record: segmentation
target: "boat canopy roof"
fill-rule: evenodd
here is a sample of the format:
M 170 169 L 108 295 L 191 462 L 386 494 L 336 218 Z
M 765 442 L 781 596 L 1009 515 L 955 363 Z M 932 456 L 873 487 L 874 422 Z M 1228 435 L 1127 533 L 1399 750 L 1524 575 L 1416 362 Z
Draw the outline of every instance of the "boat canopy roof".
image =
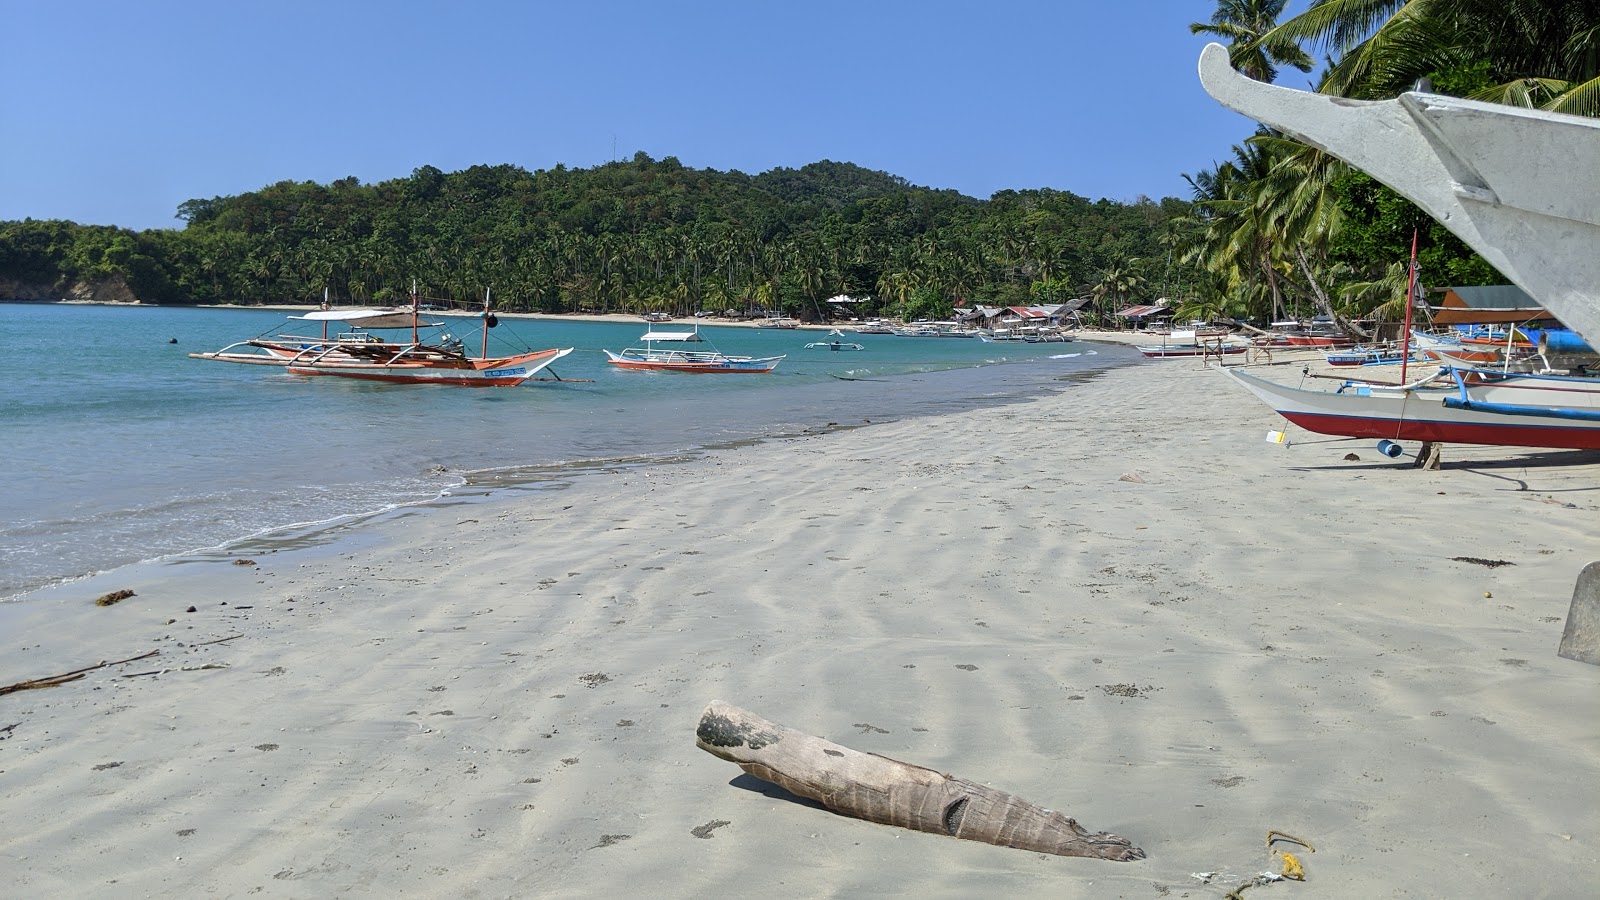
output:
M 639 340 L 650 342 L 697 342 L 702 340 L 697 331 L 681 332 L 656 331 L 652 330 L 645 333 Z
M 353 308 L 341 310 L 322 310 L 312 311 L 302 315 L 290 316 L 291 319 L 320 322 L 338 321 L 369 328 L 409 328 L 416 324 L 428 327 L 436 326 L 441 323 L 420 322 L 411 310 Z

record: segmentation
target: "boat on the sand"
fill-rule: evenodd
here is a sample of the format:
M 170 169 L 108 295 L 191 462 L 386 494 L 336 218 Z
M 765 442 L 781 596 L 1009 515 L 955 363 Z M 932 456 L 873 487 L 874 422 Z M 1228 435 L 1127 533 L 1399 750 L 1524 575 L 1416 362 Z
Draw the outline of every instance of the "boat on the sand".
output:
M 1600 380 L 1565 376 L 1500 373 L 1446 366 L 1426 377 L 1401 386 L 1348 380 L 1329 392 L 1280 385 L 1234 367 L 1225 371 L 1290 422 L 1317 433 L 1347 437 L 1463 443 L 1499 446 L 1600 449 Z

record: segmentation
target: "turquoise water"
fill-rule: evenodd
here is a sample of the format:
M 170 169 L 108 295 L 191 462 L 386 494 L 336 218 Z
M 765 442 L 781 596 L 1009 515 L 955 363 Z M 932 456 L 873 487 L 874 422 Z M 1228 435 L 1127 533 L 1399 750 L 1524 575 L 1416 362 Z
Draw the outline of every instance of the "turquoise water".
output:
M 724 443 L 1022 400 L 1068 386 L 1073 377 L 1136 357 L 1126 348 L 1087 344 L 989 344 L 973 340 L 851 335 L 866 351 L 805 350 L 804 343 L 826 339 L 825 332 L 702 326 L 702 335 L 726 354 L 787 357 L 772 375 L 693 375 L 615 370 L 600 351 L 634 346 L 647 325 L 502 318 L 491 334 L 490 353 L 508 353 L 526 346 L 578 348 L 552 367 L 565 381 L 496 389 L 393 385 L 293 376 L 274 368 L 199 361 L 185 355 L 280 330 L 285 314 L 277 311 L 0 304 L 9 343 L 0 359 L 0 420 L 12 481 L 0 504 L 0 599 L 124 564 L 223 544 L 290 525 L 326 522 L 456 493 L 547 483 L 551 472 L 595 461 L 658 456 Z M 456 332 L 475 350 L 477 319 L 463 318 Z

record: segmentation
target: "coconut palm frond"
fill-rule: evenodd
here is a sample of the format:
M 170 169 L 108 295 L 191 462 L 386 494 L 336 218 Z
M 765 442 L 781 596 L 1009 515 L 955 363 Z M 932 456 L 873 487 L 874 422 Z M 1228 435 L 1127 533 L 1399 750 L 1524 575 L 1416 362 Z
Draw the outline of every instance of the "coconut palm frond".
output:
M 1343 56 L 1391 18 L 1409 0 L 1320 0 L 1305 12 L 1277 26 L 1262 38 L 1275 40 L 1282 39 L 1298 43 L 1307 42 L 1320 47 L 1332 56 Z
M 1409 267 L 1405 261 L 1390 263 L 1382 277 L 1372 281 L 1347 283 L 1339 289 L 1339 295 L 1343 304 L 1339 310 L 1341 314 L 1353 317 L 1368 317 L 1381 321 L 1393 321 L 1403 318 L 1405 307 L 1404 298 L 1409 282 Z
M 1550 111 L 1555 112 L 1594 117 L 1600 117 L 1600 77 L 1596 77 L 1582 83 L 1570 86 L 1552 99 L 1544 108 Z
M 1568 82 L 1556 79 L 1523 78 L 1489 87 L 1471 94 L 1471 99 L 1527 108 L 1539 108 L 1570 90 L 1573 86 Z

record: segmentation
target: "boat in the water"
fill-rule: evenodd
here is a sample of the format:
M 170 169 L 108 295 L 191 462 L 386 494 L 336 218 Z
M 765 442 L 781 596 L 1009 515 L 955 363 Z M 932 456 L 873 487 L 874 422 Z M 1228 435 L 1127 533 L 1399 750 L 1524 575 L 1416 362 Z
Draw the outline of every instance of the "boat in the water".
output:
M 425 321 L 416 295 L 409 307 L 379 309 L 363 308 L 319 310 L 289 317 L 289 321 L 320 324 L 320 335 L 264 334 L 214 351 L 187 354 L 196 359 L 279 367 L 300 376 L 329 376 L 394 383 L 500 387 L 520 385 L 571 352 L 573 348 L 532 350 L 501 356 L 488 356 L 488 332 L 499 324 L 487 303 L 479 317 L 482 334 L 481 354 L 469 357 L 462 340 L 448 332 L 444 321 Z M 410 337 L 385 338 L 374 331 L 411 331 Z M 346 327 L 329 332 L 334 324 Z
M 853 330 L 857 334 L 872 334 L 893 335 L 894 331 L 892 326 L 880 320 L 875 319 L 856 325 Z
M 844 333 L 836 329 L 829 332 L 828 339 L 823 341 L 810 342 L 805 345 L 805 349 L 823 349 L 835 352 L 844 351 L 862 351 L 867 348 L 862 344 L 842 340 Z
M 1289 421 L 1315 433 L 1348 437 L 1576 449 L 1600 449 L 1600 379 L 1561 376 L 1499 373 L 1445 366 L 1423 379 L 1400 385 L 1345 380 L 1336 390 L 1318 391 L 1281 385 L 1233 367 L 1227 373 Z
M 982 341 L 1000 343 L 1069 343 L 1075 340 L 1073 336 L 1054 326 L 1020 326 L 987 330 L 979 330 L 975 335 Z
M 714 348 L 707 350 L 689 349 L 684 345 L 703 342 L 697 327 L 691 331 L 648 331 L 640 339 L 642 347 L 627 348 L 619 353 L 605 350 L 609 363 L 622 369 L 670 371 L 697 373 L 770 373 L 785 356 L 761 358 L 725 355 Z
M 932 321 L 918 320 L 904 326 L 891 329 L 891 333 L 899 336 L 914 337 L 959 338 L 977 338 L 977 331 L 962 329 L 958 323 L 951 321 Z

